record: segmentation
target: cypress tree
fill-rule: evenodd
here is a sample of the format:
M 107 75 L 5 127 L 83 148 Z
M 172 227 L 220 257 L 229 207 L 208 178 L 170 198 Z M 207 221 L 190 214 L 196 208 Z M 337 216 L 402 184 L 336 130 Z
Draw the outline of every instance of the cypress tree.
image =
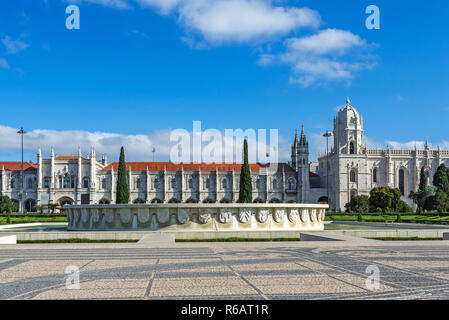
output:
M 434 173 L 433 182 L 434 186 L 441 190 L 448 195 L 449 193 L 449 187 L 448 170 L 444 164 L 441 164 L 438 168 L 435 174 Z
M 249 165 L 248 160 L 248 146 L 247 141 L 245 138 L 243 148 L 243 163 L 241 168 L 240 179 L 239 199 L 238 200 L 239 203 L 252 203 L 252 187 L 251 174 Z
M 124 149 L 122 145 L 120 153 L 120 157 L 118 171 L 117 187 L 116 202 L 118 204 L 125 204 L 129 203 L 129 190 L 126 177 L 126 167 Z
M 422 191 L 424 190 L 427 185 L 427 179 L 425 173 L 424 167 L 422 167 L 420 173 L 420 177 L 419 190 Z

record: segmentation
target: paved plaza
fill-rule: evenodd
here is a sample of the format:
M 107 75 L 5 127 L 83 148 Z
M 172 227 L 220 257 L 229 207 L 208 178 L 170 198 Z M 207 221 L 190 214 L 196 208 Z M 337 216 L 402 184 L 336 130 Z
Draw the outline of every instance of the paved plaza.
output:
M 449 299 L 449 247 L 447 241 L 416 241 L 368 242 L 362 245 L 336 241 L 329 242 L 211 243 L 179 243 L 165 247 L 147 247 L 136 244 L 39 244 L 0 246 L 0 299 L 207 299 Z M 375 264 L 380 270 L 380 288 L 372 292 L 366 286 L 366 268 Z M 65 272 L 68 266 L 79 267 L 80 289 L 66 289 L 66 280 L 68 276 Z

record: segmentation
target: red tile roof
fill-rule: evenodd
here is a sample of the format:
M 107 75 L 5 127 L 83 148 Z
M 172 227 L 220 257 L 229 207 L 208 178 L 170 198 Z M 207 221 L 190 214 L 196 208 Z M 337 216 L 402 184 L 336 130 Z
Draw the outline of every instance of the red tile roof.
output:
M 15 171 L 20 171 L 21 169 L 21 162 L 0 162 L 0 171 L 4 170 Z M 37 165 L 28 162 L 24 162 L 24 171 L 29 170 L 29 169 L 32 170 L 37 168 Z
M 233 168 L 235 172 L 240 172 L 241 168 L 241 163 L 183 163 L 161 162 L 126 162 L 126 168 L 127 170 L 131 169 L 133 171 L 144 171 L 148 168 L 149 171 L 164 171 L 165 167 L 167 171 L 171 172 L 180 171 L 182 167 L 184 171 L 197 171 L 201 168 L 201 171 L 209 172 L 217 170 L 220 171 L 232 171 Z M 102 169 L 102 171 L 111 171 L 113 167 L 113 169 L 117 172 L 119 163 L 117 162 L 113 162 L 107 166 Z M 259 172 L 264 166 L 260 164 L 250 164 L 250 168 L 252 172 Z M 282 166 L 287 171 L 293 170 L 285 163 L 279 163 L 278 170 L 282 170 Z

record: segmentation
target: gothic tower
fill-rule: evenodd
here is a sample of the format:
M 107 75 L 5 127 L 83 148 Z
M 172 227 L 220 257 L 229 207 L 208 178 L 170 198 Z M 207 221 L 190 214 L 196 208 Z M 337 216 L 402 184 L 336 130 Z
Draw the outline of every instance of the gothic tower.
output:
M 292 167 L 296 170 L 297 174 L 297 203 L 305 203 L 308 201 L 308 197 L 310 189 L 309 176 L 309 148 L 304 131 L 304 126 L 302 126 L 300 138 L 298 138 L 298 131 L 296 130 L 295 138 L 292 147 Z

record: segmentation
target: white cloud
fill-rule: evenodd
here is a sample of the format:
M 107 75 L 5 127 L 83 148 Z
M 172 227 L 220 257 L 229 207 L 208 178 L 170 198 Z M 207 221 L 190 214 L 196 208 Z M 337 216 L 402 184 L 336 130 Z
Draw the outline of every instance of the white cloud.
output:
M 330 54 L 342 54 L 349 49 L 360 46 L 363 46 L 367 43 L 358 36 L 348 31 L 335 29 L 327 29 L 321 31 L 317 34 L 311 36 L 300 38 L 291 38 L 286 41 L 286 47 L 290 50 L 290 54 L 299 54 L 310 53 L 318 55 Z
M 5 69 L 9 69 L 10 67 L 8 63 L 4 58 L 0 58 L 0 68 Z
M 18 53 L 23 50 L 29 47 L 30 46 L 26 43 L 18 39 L 19 40 L 13 40 L 8 36 L 6 36 L 1 40 L 6 49 L 9 54 L 14 54 Z
M 321 21 L 318 12 L 305 8 L 300 8 L 273 6 L 270 0 L 191 0 L 182 2 L 179 7 L 179 22 L 189 30 L 195 31 L 202 35 L 207 42 L 218 45 L 220 44 L 233 42 L 240 43 L 247 43 L 265 41 L 274 37 L 285 35 L 294 30 L 305 27 L 317 28 Z
M 135 0 L 143 7 L 150 7 L 155 9 L 161 14 L 167 14 L 171 12 L 176 8 L 178 4 L 182 2 L 184 0 Z
M 285 52 L 277 55 L 277 60 L 281 63 L 286 64 L 291 66 L 292 74 L 290 81 L 299 83 L 305 87 L 318 82 L 337 80 L 351 80 L 356 72 L 365 69 L 369 69 L 374 66 L 374 62 L 358 52 L 356 49 L 367 49 L 368 45 L 358 36 L 348 31 L 335 29 L 321 30 L 318 34 L 299 38 L 295 38 L 287 39 L 284 43 L 286 50 Z
M 96 151 L 97 157 L 103 153 L 107 154 L 110 160 L 117 160 L 121 146 L 125 147 L 127 161 L 152 161 L 153 157 L 152 151 L 153 147 L 156 148 L 156 161 L 169 161 L 171 149 L 178 144 L 174 142 L 170 142 L 170 130 L 162 130 L 154 131 L 147 135 L 143 134 L 127 135 L 117 133 L 99 132 L 92 132 L 81 130 L 54 130 L 36 129 L 30 131 L 25 135 L 24 142 L 24 151 L 33 153 L 37 152 L 38 146 L 41 146 L 44 156 L 48 157 L 52 146 L 54 146 L 56 155 L 77 155 L 79 145 L 81 147 L 83 156 L 86 156 L 92 146 L 94 146 Z M 17 133 L 17 128 L 0 125 L 0 149 L 5 153 L 21 152 L 20 136 Z M 289 160 L 291 139 L 286 139 L 280 136 L 278 148 L 279 161 L 284 161 Z M 235 150 L 235 161 L 241 161 L 241 146 L 237 146 L 237 150 Z M 209 143 L 203 142 L 203 148 Z M 250 144 L 257 142 L 250 139 Z M 268 137 L 266 143 L 269 145 L 270 141 Z M 257 145 L 262 146 L 260 139 Z M 226 152 L 233 152 L 229 150 Z

